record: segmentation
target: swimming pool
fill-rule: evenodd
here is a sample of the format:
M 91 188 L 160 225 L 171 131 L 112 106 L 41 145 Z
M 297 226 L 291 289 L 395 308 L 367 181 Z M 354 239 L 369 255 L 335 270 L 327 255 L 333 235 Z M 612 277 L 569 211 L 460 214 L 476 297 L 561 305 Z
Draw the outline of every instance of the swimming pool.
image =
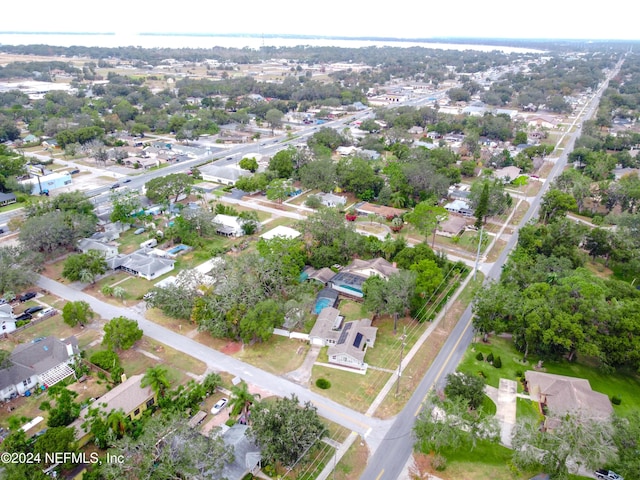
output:
M 170 254 L 175 255 L 182 251 L 185 251 L 190 249 L 191 247 L 188 246 L 184 244 L 180 244 L 175 246 L 168 250 L 166 251 Z

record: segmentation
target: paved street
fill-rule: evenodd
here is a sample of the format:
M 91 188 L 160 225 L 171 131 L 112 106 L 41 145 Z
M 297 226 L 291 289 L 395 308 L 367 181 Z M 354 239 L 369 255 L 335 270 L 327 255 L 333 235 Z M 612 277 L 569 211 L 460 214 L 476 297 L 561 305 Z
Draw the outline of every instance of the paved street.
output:
M 146 336 L 163 343 L 170 347 L 204 361 L 212 371 L 226 371 L 275 395 L 284 397 L 294 393 L 302 401 L 310 401 L 315 405 L 322 416 L 362 435 L 366 435 L 371 448 L 375 449 L 376 444 L 383 438 L 392 421 L 385 421 L 361 414 L 313 392 L 283 377 L 277 376 L 240 361 L 149 321 L 132 308 L 118 307 L 102 302 L 94 297 L 43 276 L 39 277 L 38 286 L 68 300 L 74 301 L 83 300 L 90 304 L 93 310 L 102 317 L 108 319 L 119 316 L 123 316 L 136 320 Z

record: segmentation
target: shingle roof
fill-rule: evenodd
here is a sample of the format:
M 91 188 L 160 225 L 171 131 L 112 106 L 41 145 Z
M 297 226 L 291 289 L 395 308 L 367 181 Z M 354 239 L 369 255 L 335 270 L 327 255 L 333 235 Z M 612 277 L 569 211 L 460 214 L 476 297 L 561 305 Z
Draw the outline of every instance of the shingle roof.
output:
M 573 412 L 577 412 L 590 418 L 607 418 L 614 412 L 608 396 L 592 390 L 589 381 L 585 379 L 551 374 L 530 370 L 525 372 L 525 376 L 532 399 L 546 402 L 547 406 L 552 413 L 560 415 Z
M 67 361 L 70 357 L 67 345 L 71 346 L 72 354 L 79 354 L 77 339 L 73 336 L 63 340 L 51 336 L 34 343 L 27 343 L 18 345 L 14 350 L 10 356 L 11 366 L 0 371 L 0 390 L 15 384 L 35 375 L 39 375 Z

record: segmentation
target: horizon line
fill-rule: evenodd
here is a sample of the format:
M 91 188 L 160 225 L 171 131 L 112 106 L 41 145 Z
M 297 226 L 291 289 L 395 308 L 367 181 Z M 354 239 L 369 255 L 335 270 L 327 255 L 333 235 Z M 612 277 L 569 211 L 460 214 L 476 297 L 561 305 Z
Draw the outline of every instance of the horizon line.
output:
M 543 42 L 555 41 L 584 42 L 640 42 L 640 39 L 608 38 L 580 38 L 544 37 L 492 37 L 462 36 L 414 37 L 379 36 L 363 35 L 354 36 L 336 35 L 293 34 L 277 33 L 220 33 L 190 32 L 132 32 L 123 35 L 138 36 L 162 36 L 169 37 L 173 36 L 188 37 L 238 37 L 261 38 L 278 38 L 340 40 L 390 41 L 401 42 L 427 42 L 442 41 L 446 42 L 459 41 L 513 41 L 520 42 L 524 41 Z M 60 35 L 79 36 L 83 35 L 92 36 L 118 36 L 124 34 L 120 32 L 85 32 L 63 31 L 0 31 L 0 35 Z

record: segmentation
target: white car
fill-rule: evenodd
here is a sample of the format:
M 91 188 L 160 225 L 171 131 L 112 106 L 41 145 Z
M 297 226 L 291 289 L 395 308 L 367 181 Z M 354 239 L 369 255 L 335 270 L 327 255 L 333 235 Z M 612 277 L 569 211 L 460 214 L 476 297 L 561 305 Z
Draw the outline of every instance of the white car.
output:
M 226 405 L 228 403 L 228 399 L 226 398 L 222 398 L 213 406 L 211 410 L 211 414 L 215 415 L 219 413 Z

